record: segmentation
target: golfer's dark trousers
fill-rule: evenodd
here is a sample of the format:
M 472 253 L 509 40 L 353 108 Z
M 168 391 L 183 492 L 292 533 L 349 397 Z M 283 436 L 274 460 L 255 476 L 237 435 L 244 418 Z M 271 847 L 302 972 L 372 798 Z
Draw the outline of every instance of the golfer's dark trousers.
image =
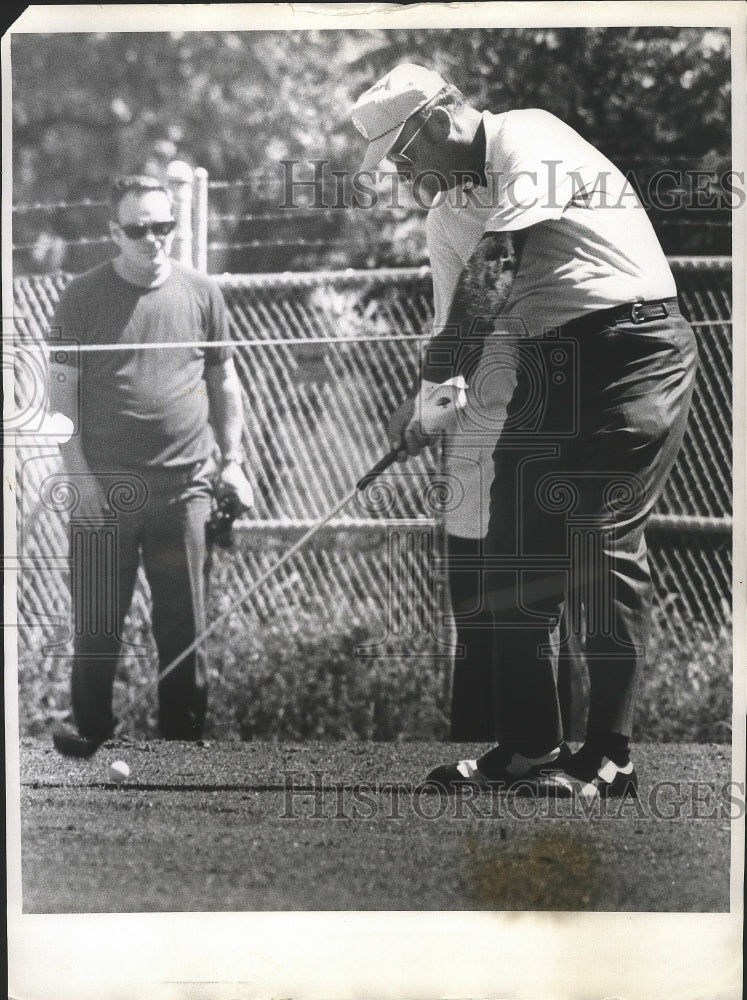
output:
M 449 594 L 455 629 L 455 651 L 452 680 L 450 718 L 450 739 L 455 742 L 495 742 L 499 737 L 498 681 L 496 675 L 494 650 L 495 630 L 484 587 L 485 540 L 448 534 L 446 538 Z M 564 615 L 552 638 L 558 645 L 557 684 L 564 738 L 573 742 L 582 742 L 585 734 L 588 691 L 588 674 L 579 637 L 569 628 Z
M 572 322 L 543 338 L 522 342 L 517 385 L 494 456 L 495 473 L 486 543 L 489 604 L 494 616 L 500 741 L 528 755 L 542 754 L 561 739 L 561 719 L 556 680 L 557 648 L 551 637 L 567 599 L 567 618 L 576 634 L 584 632 L 589 678 L 588 732 L 615 732 L 631 736 L 636 694 L 644 664 L 651 623 L 652 585 L 644 533 L 645 523 L 659 497 L 683 439 L 697 366 L 696 338 L 673 299 L 636 308 L 606 310 Z
M 76 525 L 71 518 L 71 564 L 74 635 L 74 653 L 72 671 L 72 702 L 75 721 L 81 735 L 95 739 L 109 734 L 115 722 L 112 709 L 113 684 L 122 646 L 124 624 L 132 599 L 141 561 L 150 592 L 153 633 L 161 669 L 180 654 L 206 626 L 207 558 L 205 527 L 210 512 L 211 476 L 216 467 L 211 461 L 179 470 L 101 472 L 100 480 L 111 501 L 112 515 L 95 526 Z M 207 706 L 207 660 L 204 645 L 188 656 L 158 685 L 158 720 L 160 735 L 166 739 L 195 740 L 202 734 Z M 129 651 L 147 662 L 147 648 L 141 645 Z
M 481 585 L 481 570 L 484 553 L 484 539 L 462 537 L 449 534 L 447 540 L 448 581 L 451 607 L 454 616 L 456 647 L 453 670 L 450 727 L 450 739 L 458 742 L 481 741 L 494 741 L 498 738 L 497 703 L 494 681 L 493 649 L 494 635 L 492 617 L 484 599 L 484 591 Z

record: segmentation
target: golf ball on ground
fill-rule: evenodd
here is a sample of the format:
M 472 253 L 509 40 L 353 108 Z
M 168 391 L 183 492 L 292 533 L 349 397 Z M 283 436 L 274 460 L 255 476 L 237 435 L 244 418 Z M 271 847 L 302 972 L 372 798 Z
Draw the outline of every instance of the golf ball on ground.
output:
M 123 782 L 130 774 L 130 767 L 123 761 L 116 761 L 111 763 L 109 769 L 109 775 L 112 781 L 119 783 Z

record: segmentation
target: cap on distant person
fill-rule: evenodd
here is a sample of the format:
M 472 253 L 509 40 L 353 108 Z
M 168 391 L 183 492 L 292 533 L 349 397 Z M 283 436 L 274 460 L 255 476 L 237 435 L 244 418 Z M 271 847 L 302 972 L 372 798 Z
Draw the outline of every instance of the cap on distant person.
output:
M 406 121 L 437 95 L 447 84 L 437 72 L 415 64 L 406 63 L 396 67 L 359 97 L 351 112 L 352 123 L 369 143 L 362 165 L 362 170 L 369 170 L 376 166 L 389 152 L 399 136 Z

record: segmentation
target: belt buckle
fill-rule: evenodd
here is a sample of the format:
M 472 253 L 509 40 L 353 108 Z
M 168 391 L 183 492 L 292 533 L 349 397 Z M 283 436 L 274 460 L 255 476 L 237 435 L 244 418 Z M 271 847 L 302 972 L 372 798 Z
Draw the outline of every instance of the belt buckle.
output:
M 641 324 L 646 321 L 646 317 L 641 312 L 645 303 L 641 302 L 636 302 L 632 304 L 630 316 L 631 316 L 631 321 L 635 324 Z

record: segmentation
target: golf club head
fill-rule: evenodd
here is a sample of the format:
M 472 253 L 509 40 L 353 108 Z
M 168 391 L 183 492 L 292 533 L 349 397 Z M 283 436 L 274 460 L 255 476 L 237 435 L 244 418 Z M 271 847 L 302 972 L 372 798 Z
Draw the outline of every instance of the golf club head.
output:
M 56 729 L 53 735 L 53 743 L 56 750 L 65 757 L 80 758 L 90 758 L 105 741 L 106 737 L 99 739 L 91 739 L 83 737 L 73 730 L 64 726 Z

